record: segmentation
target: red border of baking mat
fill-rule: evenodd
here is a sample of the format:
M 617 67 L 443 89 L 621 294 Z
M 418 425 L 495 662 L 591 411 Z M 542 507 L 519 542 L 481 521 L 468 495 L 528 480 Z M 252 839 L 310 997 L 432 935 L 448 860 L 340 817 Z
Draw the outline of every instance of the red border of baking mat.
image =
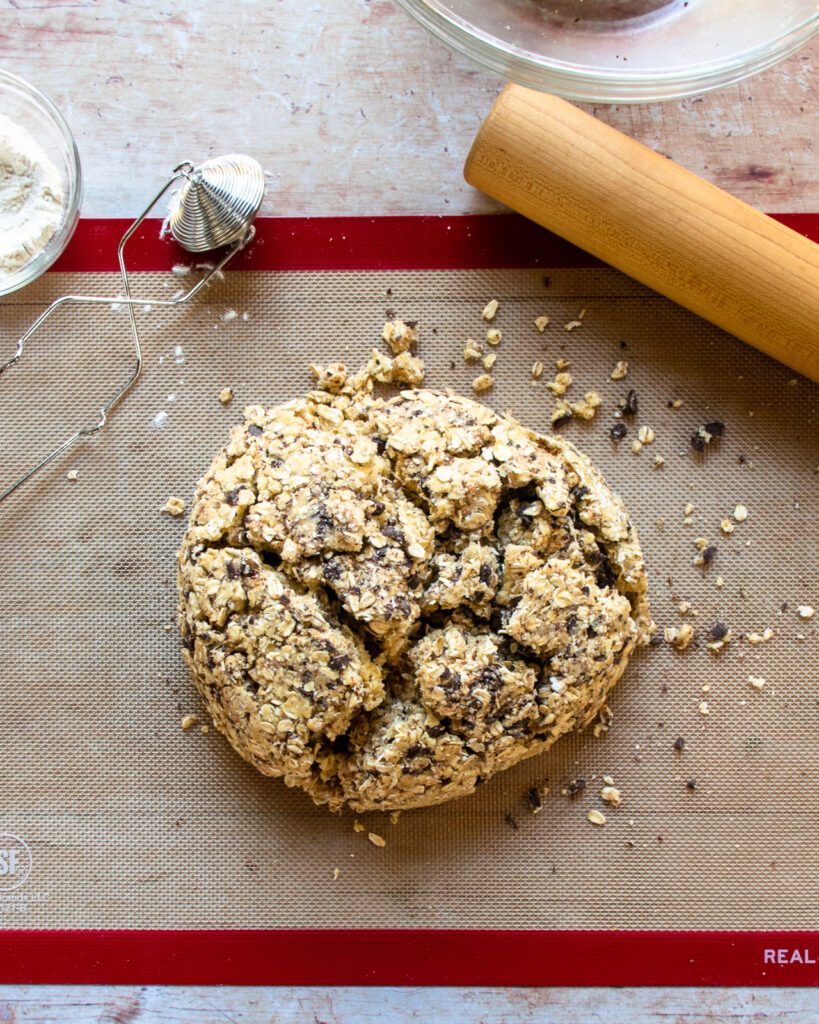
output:
M 476 269 L 603 266 L 596 258 L 517 215 L 476 215 L 448 217 L 424 216 L 301 218 L 259 218 L 256 222 L 256 240 L 230 264 L 230 268 L 263 271 Z M 52 270 L 70 272 L 117 271 L 117 243 L 131 222 L 117 219 L 81 219 L 72 242 Z M 136 271 L 163 271 L 180 262 L 197 262 L 171 240 L 159 238 L 159 220 L 147 220 L 125 250 L 129 269 Z M 775 219 L 819 243 L 819 213 L 773 215 Z
M 819 982 L 819 940 L 814 932 L 718 932 L 319 929 L 254 930 L 214 930 L 6 931 L 1 933 L 0 983 L 310 985 L 608 986 L 663 985 L 694 986 L 708 985 L 809 986 Z
M 198 930 L 0 930 L 0 983 L 151 984 L 429 985 L 501 986 L 700 985 L 819 986 L 819 931 L 694 931 L 367 929 Z M 510 214 L 455 217 L 300 218 L 259 218 L 256 241 L 231 267 L 250 270 L 374 270 L 600 266 L 592 257 L 524 219 Z M 117 271 L 116 245 L 128 222 L 124 220 L 82 219 L 67 251 L 53 269 L 66 272 Z M 130 269 L 160 271 L 192 258 L 171 241 L 159 239 L 159 221 L 148 221 L 127 248 Z M 793 229 L 819 242 L 819 213 L 775 216 Z

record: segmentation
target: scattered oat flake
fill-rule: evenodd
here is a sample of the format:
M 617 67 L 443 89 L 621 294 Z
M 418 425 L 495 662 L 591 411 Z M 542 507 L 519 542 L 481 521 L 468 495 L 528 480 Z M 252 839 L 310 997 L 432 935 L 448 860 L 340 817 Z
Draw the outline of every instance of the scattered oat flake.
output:
M 484 373 L 475 378 L 472 382 L 472 387 L 475 392 L 479 393 L 489 389 L 494 385 L 494 379 L 490 374 Z
M 483 365 L 486 370 L 491 370 L 495 363 L 497 359 L 497 355 L 494 353 L 488 353 L 483 359 Z
M 185 510 L 185 503 L 183 499 L 174 496 L 170 496 L 160 511 L 175 517 L 182 515 Z
M 531 375 L 533 379 L 538 380 L 542 375 L 544 371 L 544 364 L 540 361 L 536 361 L 533 365 L 531 371 Z
M 370 842 L 379 847 L 386 847 L 386 840 L 381 836 L 373 832 L 368 832 L 368 838 Z
M 622 794 L 616 787 L 610 784 L 608 784 L 603 786 L 600 792 L 600 798 L 614 807 L 619 807 L 622 802 Z
M 543 315 L 536 318 L 534 322 L 536 328 L 540 333 L 544 332 L 546 327 L 549 323 L 549 316 Z
M 709 715 L 710 711 L 709 706 L 707 701 L 703 700 L 698 705 L 698 710 L 701 715 L 705 716 Z
M 188 714 L 181 719 L 180 728 L 184 731 L 189 731 L 198 721 L 197 715 L 193 714 Z
M 569 360 L 562 357 L 555 359 L 555 367 L 557 371 L 563 371 L 569 369 L 570 365 L 571 365 Z
M 499 306 L 499 301 L 496 299 L 491 299 L 486 305 L 483 310 L 482 315 L 483 319 L 491 322 L 496 316 Z
M 718 575 L 715 580 L 715 587 L 720 589 L 724 587 L 724 578 L 720 575 Z
M 219 401 L 224 405 L 230 404 L 234 396 L 234 392 L 232 388 L 226 387 L 219 391 Z
M 400 810 L 396 810 L 391 812 L 389 816 L 390 817 L 390 821 L 392 825 L 397 825 L 401 812 Z
M 558 372 L 552 381 L 547 382 L 547 387 L 556 397 L 562 397 L 573 382 L 571 374 L 564 372 Z
M 688 503 L 684 509 L 684 516 L 688 516 L 692 515 L 695 510 L 695 506 L 691 503 Z
M 550 420 L 553 426 L 556 426 L 567 421 L 573 417 L 572 411 L 568 403 L 561 399 L 555 403 L 551 413 Z
M 71 469 L 66 474 L 66 478 L 70 481 L 76 481 L 79 477 L 79 472 L 75 469 Z
M 200 727 L 200 732 L 204 735 L 208 735 L 210 731 L 210 729 L 209 725 L 205 724 Z
M 607 820 L 604 814 L 600 811 L 596 809 L 592 809 L 588 811 L 587 816 L 588 821 L 594 825 L 599 826 L 604 826 Z
M 655 439 L 655 432 L 650 426 L 646 425 L 639 426 L 637 437 L 643 445 L 651 444 Z
M 467 342 L 463 352 L 464 361 L 469 362 L 473 362 L 481 358 L 481 352 L 475 345 L 472 339 L 467 339 Z
M 766 680 L 762 677 L 750 675 L 746 678 L 749 684 L 754 690 L 761 691 L 766 686 Z
M 683 400 L 678 398 L 673 400 L 669 404 L 670 408 L 677 410 L 681 408 L 683 404 Z
M 596 392 L 591 391 L 586 393 L 582 401 L 570 403 L 570 407 L 574 415 L 582 419 L 588 420 L 593 418 L 602 402 L 602 400 Z
M 582 320 L 578 319 L 569 322 L 565 324 L 565 331 L 571 331 L 581 326 L 582 326 Z
M 238 316 L 238 312 L 232 308 L 228 308 L 223 314 L 221 318 L 223 322 L 227 323 L 235 320 Z
M 734 531 L 735 527 L 734 523 L 730 519 L 724 518 L 720 524 L 720 528 L 724 534 L 730 534 Z
M 333 880 L 336 881 L 340 878 L 341 871 L 339 867 L 335 867 L 333 871 Z
M 353 830 L 358 833 L 365 831 L 364 825 L 357 819 L 353 823 Z
M 662 468 L 665 462 L 664 458 L 659 455 L 655 455 L 653 463 L 653 468 L 656 469 Z
M 749 513 L 747 508 L 741 504 L 737 504 L 734 510 L 733 515 L 736 522 L 741 523 L 747 519 Z
M 638 439 L 636 438 L 631 441 L 631 450 L 634 454 L 638 454 L 642 451 L 643 443 Z
M 621 360 L 617 362 L 610 375 L 610 379 L 615 380 L 624 380 L 627 376 L 629 366 L 628 362 L 624 360 Z
M 813 617 L 815 613 L 815 609 L 811 606 L 807 605 L 802 605 L 797 607 L 797 613 L 800 618 L 805 619 L 809 619 Z
M 664 637 L 665 641 L 680 651 L 687 649 L 694 637 L 695 633 L 693 626 L 689 623 L 684 623 L 678 627 L 672 626 L 664 628 Z

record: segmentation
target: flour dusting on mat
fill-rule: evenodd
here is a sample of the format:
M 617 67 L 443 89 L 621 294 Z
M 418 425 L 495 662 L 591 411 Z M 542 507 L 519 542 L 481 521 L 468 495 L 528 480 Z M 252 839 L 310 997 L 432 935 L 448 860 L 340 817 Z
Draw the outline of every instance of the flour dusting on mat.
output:
M 42 252 L 60 225 L 62 216 L 63 196 L 59 171 L 39 145 L 23 128 L 8 117 L 0 113 L 0 280 L 18 270 Z

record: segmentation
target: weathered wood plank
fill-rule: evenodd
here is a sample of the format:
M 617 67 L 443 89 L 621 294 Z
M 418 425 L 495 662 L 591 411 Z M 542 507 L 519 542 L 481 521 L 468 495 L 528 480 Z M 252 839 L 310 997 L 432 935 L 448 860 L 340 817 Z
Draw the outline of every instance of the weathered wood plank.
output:
M 365 1024 L 370 1021 L 386 1024 L 456 1021 L 460 1024 L 670 1024 L 704 1024 L 730 1020 L 735 1024 L 816 1024 L 816 992 L 809 989 L 586 989 L 563 989 L 345 988 L 177 988 L 21 986 L 16 988 L 0 987 L 0 1024 L 242 1024 Z
M 271 5 L 242 0 L 227 5 L 210 0 L 187 5 L 144 3 L 3 0 L 6 16 L 0 22 L 0 61 L 52 94 L 77 134 L 86 173 L 86 216 L 124 216 L 136 212 L 174 163 L 238 149 L 255 153 L 272 173 L 269 212 L 293 215 L 439 213 L 479 212 L 495 206 L 463 183 L 461 169 L 468 147 L 498 88 L 499 81 L 449 53 L 388 0 L 287 0 Z M 819 210 L 819 177 L 815 174 L 814 145 L 819 126 L 814 63 L 819 53 L 819 39 L 795 57 L 749 81 L 700 98 L 662 104 L 595 108 L 603 119 L 754 204 L 771 211 Z

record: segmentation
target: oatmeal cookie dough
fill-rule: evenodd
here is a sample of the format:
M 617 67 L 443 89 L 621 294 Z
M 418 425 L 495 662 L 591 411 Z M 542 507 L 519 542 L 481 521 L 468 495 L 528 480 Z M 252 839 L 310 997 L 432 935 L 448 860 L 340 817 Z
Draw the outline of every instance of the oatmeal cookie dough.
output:
M 625 669 L 630 652 L 652 632 L 642 552 L 626 511 L 588 459 L 562 438 L 540 435 L 470 399 L 418 388 L 388 400 L 374 396 L 372 366 L 352 377 L 336 365 L 313 370 L 319 387 L 305 397 L 272 409 L 252 405 L 198 486 L 179 560 L 179 622 L 185 659 L 217 727 L 245 760 L 332 808 L 395 810 L 435 804 L 468 793 L 489 776 L 549 747 L 561 735 L 591 723 Z

